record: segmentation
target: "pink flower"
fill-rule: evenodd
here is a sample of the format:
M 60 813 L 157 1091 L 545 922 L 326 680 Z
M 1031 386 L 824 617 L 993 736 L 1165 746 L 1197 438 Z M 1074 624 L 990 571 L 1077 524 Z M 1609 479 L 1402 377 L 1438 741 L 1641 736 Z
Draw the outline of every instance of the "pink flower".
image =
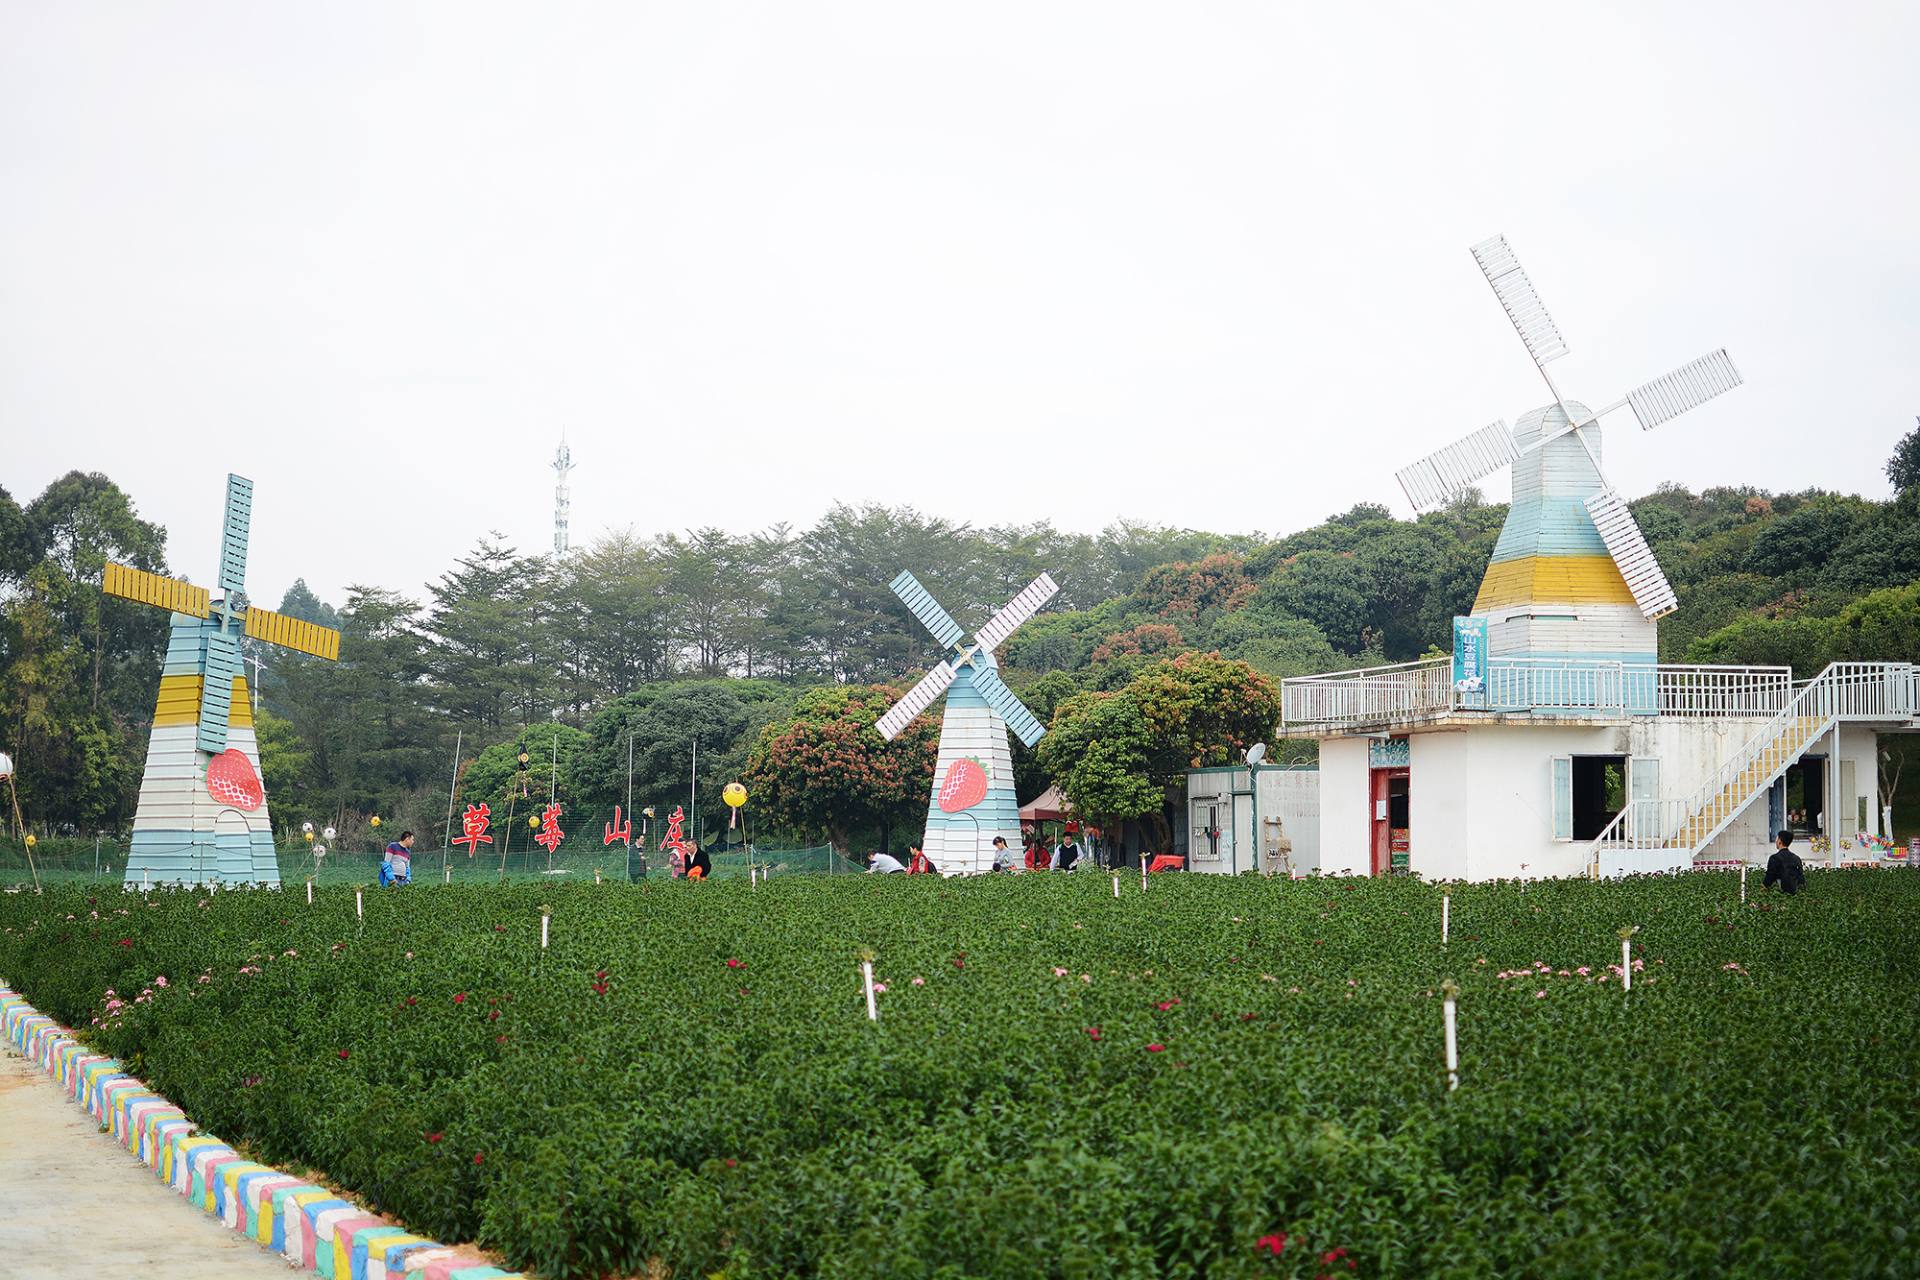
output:
M 1052 972 L 1055 977 L 1063 977 L 1067 976 L 1069 972 L 1066 968 L 1060 967 L 1053 967 Z
M 297 957 L 297 950 L 293 949 L 289 949 L 283 952 L 283 956 L 288 957 Z
M 164 988 L 169 985 L 167 980 L 164 975 L 158 975 L 154 980 L 154 985 L 158 987 Z
M 917 976 L 911 979 L 911 985 L 918 987 L 925 985 L 925 979 Z
M 745 962 L 735 958 L 728 958 L 725 963 L 729 969 L 739 969 L 745 967 Z
M 1578 966 L 1575 972 L 1578 976 L 1588 976 L 1591 972 L 1590 966 Z
M 1159 1002 L 1155 1006 L 1158 1010 L 1163 1012 L 1167 1011 L 1181 1003 L 1179 999 L 1175 998 Z
M 1545 998 L 1548 993 L 1545 989 L 1541 989 L 1535 992 L 1535 998 L 1538 999 Z
M 874 982 L 872 985 L 873 992 L 877 995 L 886 994 L 888 989 L 885 983 L 881 982 Z
M 1145 1046 L 1147 1052 L 1154 1053 L 1163 1052 L 1167 1046 L 1156 1041 Z
M 1089 1038 L 1096 1042 L 1100 1041 L 1102 1037 L 1102 1029 L 1098 1026 L 1089 1026 L 1084 1029 Z

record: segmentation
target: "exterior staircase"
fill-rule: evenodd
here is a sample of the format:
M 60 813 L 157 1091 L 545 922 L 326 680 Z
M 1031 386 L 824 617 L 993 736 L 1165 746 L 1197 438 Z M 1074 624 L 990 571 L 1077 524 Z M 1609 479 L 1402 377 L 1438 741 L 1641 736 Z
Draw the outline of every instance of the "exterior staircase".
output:
M 1909 663 L 1834 663 L 1804 685 L 1692 797 L 1630 801 L 1595 840 L 1591 852 L 1592 869 L 1601 876 L 1690 869 L 1695 858 L 1824 735 L 1841 722 L 1876 722 L 1892 728 L 1920 728 L 1920 669 Z

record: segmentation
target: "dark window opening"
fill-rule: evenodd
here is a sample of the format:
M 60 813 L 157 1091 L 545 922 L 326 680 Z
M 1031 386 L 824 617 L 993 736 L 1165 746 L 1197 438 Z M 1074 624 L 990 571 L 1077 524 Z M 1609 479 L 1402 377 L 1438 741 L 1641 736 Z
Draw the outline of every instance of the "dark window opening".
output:
M 1598 837 L 1610 822 L 1624 809 L 1626 802 L 1626 757 L 1622 755 L 1572 756 L 1572 800 L 1573 836 L 1575 840 L 1590 840 Z

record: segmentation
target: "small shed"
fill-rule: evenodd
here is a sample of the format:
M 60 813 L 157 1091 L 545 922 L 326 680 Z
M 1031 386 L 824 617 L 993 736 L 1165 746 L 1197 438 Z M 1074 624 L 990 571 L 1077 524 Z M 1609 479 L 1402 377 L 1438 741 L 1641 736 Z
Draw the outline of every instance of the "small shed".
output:
M 1187 774 L 1187 866 L 1191 871 L 1230 874 L 1251 870 L 1280 874 L 1316 872 L 1320 865 L 1319 770 L 1314 766 L 1253 765 L 1193 769 Z M 1254 830 L 1257 822 L 1260 832 L 1257 857 Z

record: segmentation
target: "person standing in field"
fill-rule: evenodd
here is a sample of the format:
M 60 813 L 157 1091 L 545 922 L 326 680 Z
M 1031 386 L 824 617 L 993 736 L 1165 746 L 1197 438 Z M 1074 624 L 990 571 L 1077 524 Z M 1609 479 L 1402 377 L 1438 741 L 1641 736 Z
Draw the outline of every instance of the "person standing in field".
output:
M 1773 887 L 1777 884 L 1784 894 L 1793 895 L 1805 886 L 1804 863 L 1791 849 L 1792 834 L 1790 830 L 1782 829 L 1776 835 L 1776 848 L 1767 865 L 1763 887 Z
M 382 883 L 390 886 L 410 884 L 410 862 L 411 850 L 415 835 L 409 830 L 403 832 L 398 840 L 390 843 L 386 848 L 383 866 Z
M 701 846 L 692 842 L 688 847 L 685 872 L 688 878 L 705 880 L 711 878 L 712 870 L 710 858 Z
M 1022 869 L 1020 862 L 1012 853 L 1004 836 L 995 835 L 992 839 L 993 860 L 991 869 L 996 872 L 1019 873 Z

